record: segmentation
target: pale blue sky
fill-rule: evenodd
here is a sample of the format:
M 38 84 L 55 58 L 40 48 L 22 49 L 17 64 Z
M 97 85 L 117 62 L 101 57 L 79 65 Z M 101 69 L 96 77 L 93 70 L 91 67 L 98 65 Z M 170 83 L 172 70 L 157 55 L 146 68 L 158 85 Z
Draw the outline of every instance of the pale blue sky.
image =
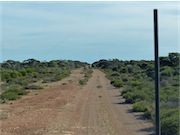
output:
M 26 59 L 33 58 L 43 61 L 43 60 L 64 59 L 68 59 L 92 62 L 102 59 L 110 59 L 117 58 L 123 60 L 138 60 L 145 59 L 147 60 L 154 59 L 154 55 L 153 27 L 153 9 L 157 7 L 159 14 L 159 36 L 160 56 L 166 56 L 170 52 L 179 52 L 178 47 L 178 17 L 180 17 L 178 9 L 178 2 L 124 2 L 121 1 L 117 2 L 1 2 L 0 17 L 1 15 L 0 28 L 3 31 L 0 33 L 1 43 L 1 62 L 9 59 L 22 61 Z

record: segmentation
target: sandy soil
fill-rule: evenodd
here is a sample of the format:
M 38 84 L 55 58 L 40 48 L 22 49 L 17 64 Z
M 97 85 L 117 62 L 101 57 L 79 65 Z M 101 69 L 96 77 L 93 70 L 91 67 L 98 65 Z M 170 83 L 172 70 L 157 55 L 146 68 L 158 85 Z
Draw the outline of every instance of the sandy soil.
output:
M 29 95 L 24 97 L 17 101 L 6 104 L 1 105 L 1 112 L 5 118 L 1 122 L 1 135 L 154 135 L 152 125 L 149 121 L 142 119 L 140 113 L 132 113 L 131 110 L 132 106 L 124 103 L 124 99 L 120 95 L 120 90 L 115 88 L 110 85 L 109 81 L 101 71 L 95 69 L 92 76 L 88 82 L 84 87 L 80 86 L 78 82 L 83 76 L 82 69 L 78 69 L 73 72 L 69 77 L 59 82 L 45 84 L 45 88 L 42 92 L 36 91 L 32 91 Z

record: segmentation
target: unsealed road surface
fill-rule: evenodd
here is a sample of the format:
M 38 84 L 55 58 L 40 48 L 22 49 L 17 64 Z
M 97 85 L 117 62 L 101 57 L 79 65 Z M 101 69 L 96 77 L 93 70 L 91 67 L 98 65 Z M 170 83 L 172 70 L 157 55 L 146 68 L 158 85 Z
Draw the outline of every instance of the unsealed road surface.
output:
M 26 97 L 24 97 L 18 101 L 8 104 L 2 105 L 1 112 L 8 118 L 1 119 L 1 135 L 153 135 L 153 125 L 148 121 L 143 119 L 139 113 L 132 113 L 131 110 L 132 106 L 124 103 L 124 99 L 120 95 L 120 90 L 115 88 L 111 86 L 108 79 L 106 78 L 104 73 L 94 68 L 92 76 L 84 87 L 79 85 L 79 79 L 83 78 L 82 69 L 78 69 L 73 72 L 71 76 L 59 82 L 48 84 L 45 89 L 41 92 L 32 92 Z

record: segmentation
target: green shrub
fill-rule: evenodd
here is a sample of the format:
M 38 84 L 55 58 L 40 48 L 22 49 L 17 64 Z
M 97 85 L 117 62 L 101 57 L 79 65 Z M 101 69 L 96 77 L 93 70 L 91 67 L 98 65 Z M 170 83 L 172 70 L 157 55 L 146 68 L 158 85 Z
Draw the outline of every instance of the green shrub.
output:
M 143 77 L 139 74 L 137 74 L 133 76 L 135 77 L 133 78 L 137 79 L 141 79 Z
M 26 89 L 43 89 L 43 87 L 38 85 L 36 85 L 32 84 L 34 85 L 30 85 L 23 87 Z
M 124 75 L 122 78 L 123 83 L 124 82 L 128 82 L 129 80 L 129 79 L 128 75 Z
M 135 112 L 143 112 L 147 111 L 147 103 L 142 101 L 138 102 L 133 105 L 133 107 L 132 111 Z
M 135 90 L 134 87 L 133 87 L 129 85 L 125 85 L 123 86 L 122 95 L 123 95 L 127 93 L 127 92 L 131 92 Z
M 47 83 L 59 81 L 59 78 L 55 77 L 46 77 L 45 79 L 44 77 L 42 83 Z
M 22 70 L 18 71 L 20 72 L 22 76 L 26 76 L 27 74 L 26 70 Z
M 79 80 L 80 85 L 85 85 L 86 84 L 85 80 Z
M 42 83 L 47 83 L 51 82 L 51 78 L 46 78 L 48 77 L 44 78 L 43 79 Z
M 84 72 L 85 76 L 84 74 L 84 79 L 79 80 L 79 84 L 82 85 L 86 85 L 89 79 L 92 75 L 93 71 L 92 69 L 84 68 Z
M 169 86 L 169 84 L 168 80 L 161 80 L 160 85 L 161 87 L 165 87 Z
M 138 86 L 143 83 L 140 83 L 142 82 L 137 81 L 133 81 L 129 84 L 131 85 L 134 86 Z
M 139 90 L 133 90 L 135 91 L 128 92 L 124 94 L 123 93 L 123 98 L 125 98 L 125 102 L 128 103 L 134 103 L 145 99 L 146 96 L 144 92 Z
M 57 74 L 59 75 L 55 75 L 54 79 L 58 81 L 62 80 L 65 76 L 61 74 Z
M 47 80 L 43 80 L 42 83 L 48 83 L 48 81 Z
M 85 71 L 85 73 L 84 77 L 88 79 L 92 76 L 92 72 L 94 72 L 90 69 L 85 69 L 84 73 Z
M 1 89 L 4 90 L 8 89 L 10 86 L 10 84 L 6 83 L 2 83 L 0 86 Z
M 37 78 L 29 78 L 27 79 L 29 83 L 35 83 L 39 81 L 41 79 Z
M 122 96 L 128 92 L 127 90 L 123 89 L 121 92 L 121 94 Z
M 152 113 L 149 109 L 145 111 L 143 115 L 143 117 L 147 119 L 151 119 L 152 117 Z
M 172 75 L 172 70 L 170 69 L 166 70 L 164 70 L 160 73 L 162 77 L 171 77 Z
M 18 94 L 13 92 L 5 92 L 0 95 L 0 99 L 5 100 L 15 100 L 19 98 Z
M 161 112 L 160 117 L 161 115 L 161 133 L 164 135 L 179 135 L 180 131 L 180 124 L 179 113 L 179 109 L 162 109 Z
M 121 80 L 117 79 L 116 80 L 112 80 L 111 83 L 112 84 L 116 87 L 120 88 L 121 87 L 123 86 L 123 82 Z
M 20 78 L 10 80 L 8 83 L 11 84 L 17 84 L 23 86 L 29 85 L 27 84 L 29 83 L 27 79 L 28 78 L 18 77 Z
M 18 99 L 20 95 L 27 95 L 29 92 L 26 91 L 21 89 L 11 88 L 7 90 L 0 95 L 0 99 L 5 100 L 14 100 Z
M 160 68 L 160 72 L 163 71 L 167 70 L 171 70 L 171 67 L 169 66 L 163 66 Z
M 135 102 L 135 98 L 133 97 L 135 97 L 133 93 L 128 92 L 125 94 L 123 94 L 123 98 L 125 98 L 125 102 L 128 103 L 134 103 Z
M 15 88 L 11 88 L 7 90 L 3 93 L 12 93 L 10 92 L 15 93 L 18 95 L 26 95 L 30 92 L 20 89 Z
M 117 72 L 112 72 L 110 76 L 115 77 L 117 77 L 121 75 Z
M 6 71 L 0 71 L 1 79 L 2 81 L 6 81 L 11 80 L 10 72 Z
M 16 78 L 21 75 L 20 74 L 18 71 L 12 71 L 10 74 L 11 78 L 15 79 Z

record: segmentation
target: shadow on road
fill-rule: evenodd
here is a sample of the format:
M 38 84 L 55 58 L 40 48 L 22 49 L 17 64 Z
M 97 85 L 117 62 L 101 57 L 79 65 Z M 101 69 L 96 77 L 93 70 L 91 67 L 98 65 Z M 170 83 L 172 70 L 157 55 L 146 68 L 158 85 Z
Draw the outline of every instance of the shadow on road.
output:
M 116 102 L 112 104 L 123 105 L 128 103 L 122 102 Z
M 112 97 L 120 97 L 122 95 L 115 95 Z
M 132 109 L 128 109 L 128 107 L 126 111 L 128 113 L 132 113 L 135 117 L 137 120 L 143 120 L 146 124 L 146 122 L 150 122 L 151 121 L 143 117 L 143 113 L 141 112 L 133 112 Z M 153 132 L 155 131 L 154 127 L 149 127 L 151 128 L 143 128 L 138 131 L 139 132 L 146 132 L 147 134 L 148 135 L 157 135 Z M 116 102 L 112 104 L 122 105 L 129 104 L 131 103 L 127 103 L 123 101 L 119 102 Z
M 149 134 L 147 135 L 157 135 L 155 133 L 151 133 L 155 131 L 156 130 L 152 127 L 148 128 L 144 128 L 139 130 L 138 132 L 149 132 Z
M 121 102 L 116 102 L 112 104 L 122 105 L 126 104 L 130 104 L 131 103 L 127 103 L 123 101 L 119 101 Z

